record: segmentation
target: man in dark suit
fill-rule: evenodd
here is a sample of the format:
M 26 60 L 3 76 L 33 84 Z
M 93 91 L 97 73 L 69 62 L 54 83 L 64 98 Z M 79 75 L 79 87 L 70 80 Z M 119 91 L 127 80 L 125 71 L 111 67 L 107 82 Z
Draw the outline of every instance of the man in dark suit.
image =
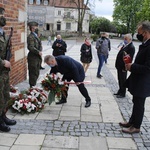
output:
M 119 124 L 123 127 L 129 127 L 126 129 L 121 130 L 126 133 L 136 133 L 140 132 L 140 129 L 142 122 L 144 114 L 144 108 L 146 97 L 150 96 L 150 22 L 146 21 L 144 22 L 143 22 L 138 26 L 138 30 L 137 39 L 143 43 L 139 46 L 139 50 L 138 52 L 134 63 L 132 65 L 131 63 L 127 64 L 126 65 L 126 70 L 130 71 L 131 73 L 128 79 L 126 84 L 129 91 L 133 96 L 133 108 L 131 117 L 129 121 L 130 122 L 121 123 Z
M 90 98 L 87 90 L 82 82 L 84 81 L 85 77 L 85 73 L 82 65 L 78 62 L 70 57 L 61 55 L 62 56 L 59 56 L 55 57 L 51 55 L 46 55 L 44 61 L 52 68 L 50 73 L 54 73 L 61 72 L 59 73 L 63 74 L 63 80 L 71 81 L 72 79 L 75 82 L 80 92 L 85 98 L 86 102 L 85 107 L 89 107 L 91 104 L 91 98 Z M 66 92 L 66 96 L 62 96 L 62 99 L 57 103 L 55 104 L 60 104 L 68 102 L 66 100 L 67 94 Z
M 52 46 L 53 50 L 53 56 L 65 55 L 65 54 L 67 47 L 67 43 L 66 45 L 65 41 L 62 40 L 61 35 L 57 35 L 57 38 L 54 42 Z
M 123 46 L 119 51 L 117 55 L 116 60 L 115 66 L 117 70 L 118 80 L 119 85 L 119 89 L 117 93 L 113 95 L 116 95 L 118 99 L 119 98 L 124 98 L 126 93 L 126 89 L 125 84 L 124 86 L 127 76 L 127 72 L 125 68 L 125 64 L 123 60 L 124 52 L 125 52 L 130 55 L 130 56 L 133 60 L 133 57 L 135 52 L 135 48 L 132 42 L 132 36 L 130 34 L 126 34 L 124 37 L 124 44 Z

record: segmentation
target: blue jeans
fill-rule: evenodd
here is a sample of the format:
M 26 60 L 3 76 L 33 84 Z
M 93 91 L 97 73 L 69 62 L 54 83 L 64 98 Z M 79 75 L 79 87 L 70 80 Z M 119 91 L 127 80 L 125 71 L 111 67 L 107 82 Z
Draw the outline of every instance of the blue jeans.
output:
M 97 72 L 97 76 L 99 76 L 104 62 L 106 57 L 106 56 L 102 54 L 98 54 L 99 64 Z

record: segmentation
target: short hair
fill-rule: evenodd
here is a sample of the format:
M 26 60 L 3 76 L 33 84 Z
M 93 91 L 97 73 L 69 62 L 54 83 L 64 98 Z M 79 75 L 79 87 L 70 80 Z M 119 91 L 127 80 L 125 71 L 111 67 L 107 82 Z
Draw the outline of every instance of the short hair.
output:
M 148 21 L 144 21 L 140 23 L 139 23 L 138 27 L 141 27 L 142 29 L 142 30 L 150 32 L 150 22 Z
M 52 60 L 56 58 L 52 55 L 46 55 L 44 58 L 44 62 L 47 63 L 47 62 Z
M 132 35 L 130 34 L 125 34 L 124 37 L 126 37 L 131 40 L 132 40 Z

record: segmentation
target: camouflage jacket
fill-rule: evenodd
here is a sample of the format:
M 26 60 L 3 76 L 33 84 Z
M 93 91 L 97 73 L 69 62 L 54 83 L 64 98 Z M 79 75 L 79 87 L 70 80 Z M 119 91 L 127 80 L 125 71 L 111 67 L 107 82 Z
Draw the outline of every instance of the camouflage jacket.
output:
M 31 32 L 28 37 L 27 40 L 27 44 L 29 52 L 29 53 L 28 57 L 29 55 L 32 56 L 39 56 L 39 52 L 42 51 L 42 44 L 40 39 L 34 35 L 35 34 Z
M 7 40 L 4 40 L 7 38 L 3 38 L 5 37 L 0 33 L 0 73 L 4 68 L 4 60 L 6 56 L 6 50 Z

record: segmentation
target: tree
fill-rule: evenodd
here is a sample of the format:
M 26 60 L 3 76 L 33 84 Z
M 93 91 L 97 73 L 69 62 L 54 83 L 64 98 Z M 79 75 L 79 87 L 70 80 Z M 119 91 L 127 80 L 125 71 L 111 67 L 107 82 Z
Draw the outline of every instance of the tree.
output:
M 95 1 L 96 0 L 62 0 L 67 2 L 65 3 L 74 3 L 75 4 L 78 11 L 78 19 L 77 23 L 78 21 L 78 26 L 79 36 L 82 36 L 82 30 L 83 22 L 85 15 L 86 10 L 87 10 L 94 7 Z M 102 0 L 98 0 L 100 1 Z
M 143 4 L 141 8 L 141 11 L 137 12 L 137 16 L 139 23 L 140 21 L 149 20 L 150 22 L 150 0 L 144 0 Z
M 99 34 L 101 32 L 116 32 L 116 30 L 115 26 L 110 22 L 111 21 L 103 17 L 96 17 L 90 20 L 90 32 L 92 33 Z
M 138 21 L 137 14 L 137 12 L 141 10 L 142 4 L 144 0 L 114 0 L 114 4 L 115 8 L 114 7 L 113 17 L 114 21 L 121 25 L 125 25 L 126 27 L 126 33 L 132 33 L 132 36 L 135 32 Z

